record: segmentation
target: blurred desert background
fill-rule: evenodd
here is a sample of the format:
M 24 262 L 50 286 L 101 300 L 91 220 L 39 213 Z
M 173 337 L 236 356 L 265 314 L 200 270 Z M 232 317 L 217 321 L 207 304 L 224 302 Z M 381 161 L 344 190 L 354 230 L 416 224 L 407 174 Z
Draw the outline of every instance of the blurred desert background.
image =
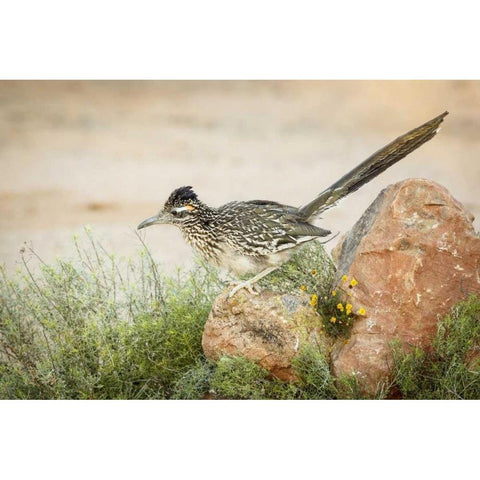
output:
M 386 143 L 446 110 L 450 112 L 439 135 L 322 216 L 317 223 L 335 232 L 346 233 L 383 187 L 406 178 L 423 176 L 443 185 L 476 216 L 475 225 L 478 231 L 480 211 L 480 82 L 472 81 L 0 81 L 0 263 L 12 271 L 20 261 L 19 251 L 26 241 L 44 261 L 74 256 L 73 234 L 82 234 L 83 226 L 88 224 L 107 250 L 128 258 L 137 255 L 142 246 L 134 231 L 140 221 L 156 213 L 174 188 L 191 184 L 201 199 L 214 207 L 232 200 L 269 199 L 299 207 Z M 154 255 L 168 270 L 191 264 L 192 254 L 177 228 L 164 226 L 147 228 L 141 234 Z M 341 235 L 327 245 L 334 248 Z

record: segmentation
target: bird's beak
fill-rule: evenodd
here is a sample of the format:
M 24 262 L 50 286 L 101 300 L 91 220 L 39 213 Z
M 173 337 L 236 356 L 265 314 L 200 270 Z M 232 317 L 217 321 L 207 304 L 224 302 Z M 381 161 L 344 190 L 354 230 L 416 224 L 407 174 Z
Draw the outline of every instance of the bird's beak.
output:
M 163 224 L 168 223 L 166 217 L 167 216 L 163 213 L 159 213 L 159 214 L 146 219 L 139 224 L 137 228 L 139 230 L 150 226 L 156 224 Z

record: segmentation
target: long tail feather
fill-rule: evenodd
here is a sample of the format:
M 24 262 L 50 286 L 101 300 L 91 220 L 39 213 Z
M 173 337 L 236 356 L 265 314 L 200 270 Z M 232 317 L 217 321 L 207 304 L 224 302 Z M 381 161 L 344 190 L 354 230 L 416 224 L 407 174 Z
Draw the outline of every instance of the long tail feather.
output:
M 439 127 L 448 112 L 445 112 L 431 120 L 399 137 L 376 152 L 317 196 L 313 201 L 304 206 L 299 209 L 300 214 L 306 219 L 311 219 L 336 204 L 339 200 L 355 191 L 429 140 L 433 138 L 439 130 Z

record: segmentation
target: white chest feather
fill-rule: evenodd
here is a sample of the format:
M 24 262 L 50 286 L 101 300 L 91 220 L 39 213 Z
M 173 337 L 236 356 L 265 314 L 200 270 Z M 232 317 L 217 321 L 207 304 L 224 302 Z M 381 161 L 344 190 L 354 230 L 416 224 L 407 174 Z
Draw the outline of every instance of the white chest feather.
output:
M 279 267 L 289 259 L 293 252 L 292 250 L 287 250 L 263 256 L 244 255 L 240 254 L 230 247 L 223 245 L 222 251 L 218 257 L 218 264 L 235 275 L 240 276 L 248 274 L 256 274 L 269 267 Z

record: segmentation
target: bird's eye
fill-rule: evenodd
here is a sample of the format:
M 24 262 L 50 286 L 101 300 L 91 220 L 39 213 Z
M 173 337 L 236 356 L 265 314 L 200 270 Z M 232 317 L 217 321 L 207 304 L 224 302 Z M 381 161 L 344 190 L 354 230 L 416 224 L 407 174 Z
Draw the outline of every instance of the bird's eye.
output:
M 171 214 L 175 217 L 178 218 L 182 218 L 188 214 L 188 210 L 184 207 L 176 207 L 171 210 Z
M 171 211 L 172 215 L 178 218 L 182 218 L 186 216 L 194 210 L 194 208 L 189 205 L 185 206 L 184 206 L 173 208 Z

